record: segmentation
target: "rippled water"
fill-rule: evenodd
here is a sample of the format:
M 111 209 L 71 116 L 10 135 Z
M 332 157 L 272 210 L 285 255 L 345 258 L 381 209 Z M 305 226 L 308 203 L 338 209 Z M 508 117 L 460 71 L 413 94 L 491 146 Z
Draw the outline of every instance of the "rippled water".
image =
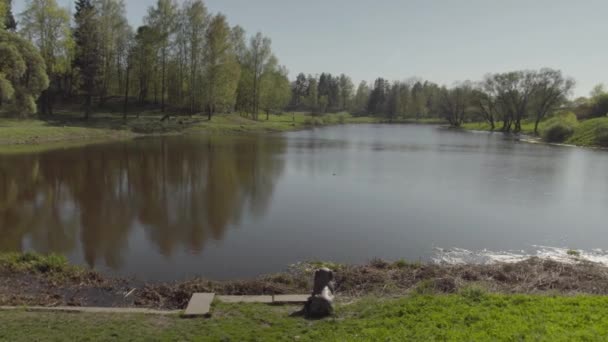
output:
M 439 247 L 452 251 L 506 251 L 514 255 L 535 255 L 541 246 L 581 249 L 587 253 L 607 249 L 608 152 L 521 143 L 498 134 L 460 132 L 428 126 L 383 125 L 347 125 L 268 136 L 226 137 L 172 137 L 144 139 L 31 154 L 0 156 L 0 251 L 24 251 L 55 252 L 67 255 L 70 260 L 108 273 L 156 281 L 177 280 L 199 275 L 220 279 L 247 277 L 281 270 L 298 261 L 317 259 L 356 263 L 375 258 L 426 260 L 449 258 L 435 250 Z M 453 253 L 452 259 L 464 257 Z

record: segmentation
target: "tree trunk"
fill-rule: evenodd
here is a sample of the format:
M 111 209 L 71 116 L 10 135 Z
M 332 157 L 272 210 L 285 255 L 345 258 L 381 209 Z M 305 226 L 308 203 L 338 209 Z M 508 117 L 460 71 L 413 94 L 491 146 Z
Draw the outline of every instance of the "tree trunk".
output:
M 166 49 L 163 50 L 162 63 L 162 73 L 161 80 L 162 78 L 161 85 L 161 112 L 165 112 L 165 89 L 166 61 Z
M 124 100 L 123 115 L 123 119 L 126 123 L 127 120 L 128 104 L 129 89 L 130 73 L 130 66 L 127 66 L 126 71 L 126 75 L 125 94 Z
M 91 106 L 92 100 L 92 96 L 91 94 L 87 94 L 85 100 L 85 120 L 88 121 L 90 117 Z

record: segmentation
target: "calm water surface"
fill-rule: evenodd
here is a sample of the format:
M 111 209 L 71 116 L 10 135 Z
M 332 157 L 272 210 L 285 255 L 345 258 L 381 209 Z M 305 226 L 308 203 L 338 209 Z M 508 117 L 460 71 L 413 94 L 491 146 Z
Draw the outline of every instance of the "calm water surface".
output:
M 501 250 L 526 250 L 538 245 L 586 249 L 608 249 L 607 219 L 608 197 L 608 152 L 520 143 L 496 134 L 459 132 L 428 126 L 378 125 L 355 125 L 324 128 L 264 137 L 174 137 L 145 139 L 32 154 L 0 156 L 0 251 L 30 251 L 63 253 L 72 261 L 107 273 L 155 281 L 179 280 L 199 275 L 216 279 L 243 278 L 285 269 L 292 262 L 316 259 L 356 263 L 378 257 L 390 259 L 429 259 L 435 247 Z

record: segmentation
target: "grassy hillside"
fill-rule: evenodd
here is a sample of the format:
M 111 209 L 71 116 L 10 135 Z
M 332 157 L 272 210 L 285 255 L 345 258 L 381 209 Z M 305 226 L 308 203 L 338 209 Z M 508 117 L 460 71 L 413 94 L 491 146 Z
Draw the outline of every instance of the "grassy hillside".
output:
M 579 126 L 574 130 L 574 134 L 565 143 L 582 146 L 597 146 L 608 147 L 608 118 L 606 117 L 599 118 L 582 121 Z

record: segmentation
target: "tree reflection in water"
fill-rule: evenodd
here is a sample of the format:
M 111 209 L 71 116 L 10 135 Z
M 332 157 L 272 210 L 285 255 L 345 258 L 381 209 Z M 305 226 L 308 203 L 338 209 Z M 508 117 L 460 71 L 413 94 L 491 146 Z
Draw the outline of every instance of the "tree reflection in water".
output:
M 182 248 L 199 254 L 210 239 L 222 240 L 228 225 L 237 224 L 245 213 L 261 216 L 267 210 L 276 183 L 283 171 L 284 163 L 280 156 L 285 149 L 285 143 L 282 137 L 253 137 L 215 137 L 195 138 L 173 137 L 145 139 L 102 145 L 94 145 L 35 154 L 0 156 L 0 251 L 23 251 L 30 248 L 39 252 L 69 254 L 80 248 L 87 264 L 93 267 L 101 260 L 107 266 L 117 269 L 122 266 L 130 235 L 136 229 L 141 229 L 162 255 L 170 256 Z

